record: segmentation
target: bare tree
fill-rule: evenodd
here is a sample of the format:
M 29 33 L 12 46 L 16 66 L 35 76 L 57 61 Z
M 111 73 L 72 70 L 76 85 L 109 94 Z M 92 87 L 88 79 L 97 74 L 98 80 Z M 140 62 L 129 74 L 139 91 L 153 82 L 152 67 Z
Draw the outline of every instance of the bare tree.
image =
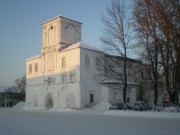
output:
M 26 77 L 24 74 L 24 76 L 19 78 L 14 81 L 15 84 L 12 86 L 7 88 L 6 91 L 13 101 L 17 100 L 20 101 L 25 101 L 25 96 L 26 82 Z
M 157 73 L 157 39 L 156 22 L 154 16 L 151 12 L 151 10 L 149 2 L 145 0 L 138 0 L 135 2 L 134 11 L 134 18 L 136 23 L 135 24 L 135 29 L 137 32 L 137 37 L 139 38 L 139 42 L 138 43 L 143 49 L 141 47 L 141 58 L 143 61 L 147 66 L 146 68 L 148 73 L 151 78 L 152 83 L 154 87 L 154 109 L 156 109 L 157 102 L 158 98 L 158 92 Z M 151 5 L 154 5 L 154 3 L 151 3 Z
M 104 24 L 105 28 L 104 34 L 101 38 L 101 40 L 103 44 L 103 51 L 104 49 L 106 55 L 105 60 L 105 73 L 107 74 L 109 70 L 111 72 L 110 76 L 118 82 L 120 82 L 119 87 L 119 91 L 123 91 L 123 100 L 125 110 L 126 108 L 126 96 L 128 87 L 127 76 L 128 76 L 127 69 L 127 56 L 128 50 L 130 46 L 130 42 L 132 38 L 132 31 L 130 22 L 131 20 L 130 16 L 130 12 L 129 8 L 128 1 L 124 0 L 112 0 L 110 4 L 110 5 L 107 6 L 106 11 L 106 16 L 102 16 L 102 23 Z M 121 69 L 124 72 L 120 72 Z M 111 56 L 114 55 L 114 57 Z
M 179 4 L 177 0 L 136 0 L 134 8 L 135 25 L 138 37 L 141 44 L 144 48 L 142 55 L 147 65 L 149 65 L 148 69 L 150 69 L 149 72 L 152 78 L 152 82 L 154 86 L 155 92 L 157 92 L 157 85 L 155 85 L 155 81 L 156 77 L 155 72 L 155 63 L 158 67 L 158 82 L 163 83 L 165 88 L 169 94 L 170 98 L 170 102 L 175 103 L 175 98 L 178 104 L 179 81 L 179 77 L 180 56 L 179 51 L 180 47 L 179 38 L 180 38 L 179 31 L 180 23 L 179 25 L 180 20 L 179 13 L 180 15 Z M 157 103 L 157 100 L 154 101 L 155 107 Z M 156 100 L 157 99 L 157 95 L 155 95 Z M 156 60 L 157 57 L 157 62 Z

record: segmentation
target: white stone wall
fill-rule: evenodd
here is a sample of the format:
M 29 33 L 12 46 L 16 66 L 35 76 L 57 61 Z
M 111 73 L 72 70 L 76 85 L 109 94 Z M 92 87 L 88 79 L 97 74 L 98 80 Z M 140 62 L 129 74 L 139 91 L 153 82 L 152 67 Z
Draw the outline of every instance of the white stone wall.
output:
M 26 78 L 30 78 L 36 76 L 41 76 L 41 70 L 42 66 L 40 65 L 42 65 L 41 61 L 41 57 L 39 56 L 37 57 L 36 57 L 29 59 L 26 60 Z M 36 63 L 38 65 L 38 69 L 39 70 L 35 71 L 35 67 Z M 31 64 L 32 68 L 32 72 L 30 73 L 29 69 Z
M 44 99 L 43 95 L 44 93 L 43 78 L 41 77 L 37 77 L 35 78 L 31 78 L 26 80 L 27 85 L 26 86 L 26 102 L 30 105 L 36 107 L 44 107 Z
M 53 107 L 56 108 L 62 107 L 65 108 L 73 108 L 80 109 L 94 105 L 102 101 L 106 101 L 112 103 L 123 102 L 122 92 L 117 93 L 119 94 L 114 94 L 114 91 L 110 88 L 104 87 L 98 84 L 95 78 L 98 72 L 96 63 L 96 59 L 98 56 L 97 52 L 92 50 L 77 47 L 69 50 L 62 51 L 58 53 L 53 54 L 54 61 L 54 66 L 52 71 L 48 71 L 48 52 L 46 57 L 45 55 L 45 67 L 44 74 L 42 71 L 42 76 L 36 76 L 35 73 L 33 78 L 31 75 L 30 79 L 27 79 L 27 102 L 36 107 L 36 102 L 32 100 L 37 99 L 37 106 L 46 107 L 46 99 L 48 94 L 51 94 L 53 99 Z M 128 104 L 133 104 L 136 100 L 136 93 L 137 87 L 132 87 L 129 94 L 127 94 L 127 98 L 130 98 L 130 103 Z M 66 57 L 66 66 L 64 69 L 62 66 L 62 59 Z M 86 65 L 86 56 L 88 56 L 90 61 L 89 66 Z M 70 76 L 75 73 L 75 80 L 72 81 Z M 52 79 L 52 83 L 48 85 L 47 81 L 50 77 Z M 93 94 L 93 101 L 91 104 L 90 97 L 91 94 Z M 66 75 L 66 80 L 67 81 L 63 82 L 63 75 Z M 34 63 L 33 61 L 37 61 L 36 59 L 32 59 L 31 62 Z
M 82 48 L 80 53 L 81 58 L 80 63 L 80 69 L 81 87 L 81 101 L 83 105 L 81 106 L 86 107 L 87 107 L 91 105 L 90 100 L 90 94 L 93 94 L 94 96 L 94 100 L 92 104 L 96 104 L 102 101 L 101 92 L 101 87 L 95 79 L 95 74 L 96 76 L 97 70 L 96 61 L 95 61 L 97 57 L 98 56 L 96 51 L 85 49 Z M 90 60 L 90 64 L 91 65 L 87 66 L 85 60 L 87 56 L 88 56 Z
M 68 108 L 66 107 L 75 108 L 81 108 L 80 95 L 80 67 L 79 69 L 80 61 L 80 50 L 81 49 L 77 48 L 76 49 L 60 52 L 61 53 L 46 54 L 44 63 L 41 64 L 45 64 L 44 69 L 44 74 L 40 69 L 41 75 L 37 74 L 33 74 L 29 75 L 27 67 L 27 102 L 32 105 L 35 106 L 41 106 L 45 107 L 46 96 L 51 93 L 53 100 L 53 107 L 57 108 L 59 107 L 63 107 Z M 53 63 L 52 70 L 48 70 L 52 67 L 48 68 L 49 64 L 48 60 L 49 56 L 53 56 L 50 58 L 53 59 Z M 27 62 L 27 66 L 28 68 L 28 64 L 36 62 L 37 60 L 40 61 L 38 57 L 37 59 L 28 60 Z M 63 69 L 62 64 L 62 59 L 66 57 L 66 65 Z M 66 81 L 64 82 L 63 83 L 62 76 L 66 74 Z M 35 105 L 34 97 L 37 97 L 37 105 Z M 72 81 L 71 74 L 75 75 L 75 79 L 74 77 Z M 48 85 L 49 78 L 53 81 L 51 82 Z

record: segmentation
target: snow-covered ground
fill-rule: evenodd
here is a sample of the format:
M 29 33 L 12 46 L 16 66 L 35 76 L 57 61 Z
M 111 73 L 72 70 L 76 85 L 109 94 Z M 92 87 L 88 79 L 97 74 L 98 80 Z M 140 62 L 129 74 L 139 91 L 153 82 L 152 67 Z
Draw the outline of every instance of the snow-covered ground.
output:
M 0 108 L 0 135 L 58 135 L 56 134 L 65 135 L 101 135 L 162 135 L 170 135 L 168 134 L 176 135 L 180 135 L 180 114 L 174 110 L 178 109 L 173 107 L 167 108 L 163 112 L 146 111 L 141 112 L 137 111 L 121 111 L 113 110 L 109 111 L 110 103 L 102 102 L 96 105 L 92 108 L 89 108 L 82 110 L 62 109 L 51 109 L 47 110 L 44 108 L 40 108 L 28 106 L 21 102 L 14 107 L 8 109 Z
M 163 112 L 151 111 L 142 111 L 144 112 L 136 111 L 117 111 L 111 110 L 113 111 L 106 111 L 105 113 L 106 115 L 117 116 L 122 116 L 131 117 L 135 117 L 150 118 L 157 118 L 172 119 L 176 119 L 180 120 L 180 113 Z
M 159 118 L 159 117 L 155 118 L 143 117 L 132 116 L 130 117 L 128 113 L 135 114 L 136 112 L 130 113 L 132 112 L 127 112 L 119 111 L 118 115 L 113 116 L 107 113 L 118 113 L 115 111 L 110 111 L 102 112 L 98 110 L 97 113 L 89 111 L 83 111 L 61 110 L 44 110 L 40 109 L 34 110 L 32 108 L 28 110 L 26 109 L 6 109 L 0 108 L 0 135 L 171 135 L 180 135 L 180 119 Z M 145 112 L 137 112 L 137 114 L 141 114 Z M 120 116 L 119 114 L 124 114 Z M 128 115 L 124 115 L 127 113 Z
M 120 110 L 109 110 L 110 104 L 106 102 L 102 102 L 96 105 L 92 108 L 88 108 L 81 110 L 75 110 L 67 108 L 52 108 L 48 110 L 44 108 L 35 107 L 27 106 L 24 102 L 20 102 L 12 108 L 16 109 L 20 109 L 32 111 L 50 112 L 63 112 L 86 113 L 100 114 L 105 115 L 118 116 L 135 117 L 155 118 L 162 118 L 179 119 L 180 121 L 180 109 L 178 113 L 176 107 L 171 107 L 165 108 L 163 111 L 161 108 L 161 112 L 155 111 L 141 111 L 143 112 L 132 110 L 126 110 L 128 111 Z

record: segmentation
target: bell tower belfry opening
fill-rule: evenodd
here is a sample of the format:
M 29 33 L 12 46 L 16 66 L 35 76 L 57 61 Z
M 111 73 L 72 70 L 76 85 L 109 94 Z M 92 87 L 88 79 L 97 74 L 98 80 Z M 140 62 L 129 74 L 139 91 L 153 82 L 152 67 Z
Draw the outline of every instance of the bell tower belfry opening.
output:
M 61 50 L 72 44 L 74 44 L 81 41 L 81 23 L 64 17 L 62 16 L 58 16 L 54 18 L 43 23 L 42 26 L 42 46 L 41 53 L 52 52 L 52 51 Z

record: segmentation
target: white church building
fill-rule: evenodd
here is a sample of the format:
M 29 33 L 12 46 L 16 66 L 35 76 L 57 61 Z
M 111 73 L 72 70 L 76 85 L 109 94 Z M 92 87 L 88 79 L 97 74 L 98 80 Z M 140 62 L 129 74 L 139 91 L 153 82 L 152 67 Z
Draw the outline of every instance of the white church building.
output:
M 87 44 L 81 42 L 81 23 L 67 18 L 62 16 L 59 16 L 47 21 L 42 24 L 42 46 L 41 50 L 40 55 L 35 56 L 26 60 L 26 104 L 36 107 L 52 108 L 66 108 L 81 109 L 92 106 L 103 101 L 106 101 L 111 103 L 116 102 L 122 101 L 122 94 L 113 94 L 110 88 L 100 85 L 97 81 L 95 77 L 98 73 L 98 69 L 100 65 L 96 54 L 101 52 Z M 137 99 L 138 87 L 134 86 L 131 90 L 127 96 L 129 103 L 134 103 Z

